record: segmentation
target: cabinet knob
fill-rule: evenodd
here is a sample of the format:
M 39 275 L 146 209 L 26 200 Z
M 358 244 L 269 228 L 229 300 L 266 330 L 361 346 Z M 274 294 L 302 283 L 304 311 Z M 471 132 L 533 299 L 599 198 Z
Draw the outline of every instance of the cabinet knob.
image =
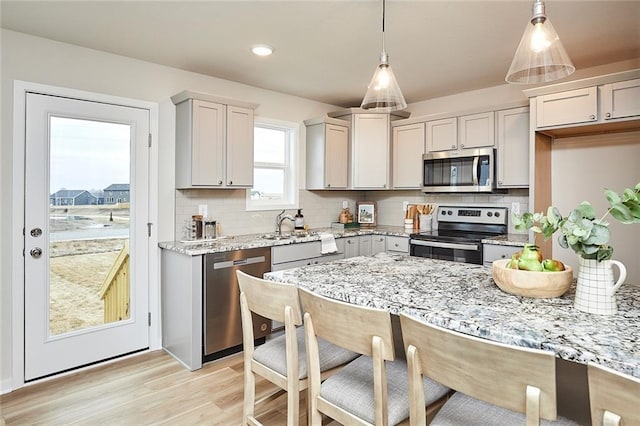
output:
M 399 244 L 397 243 L 394 244 L 395 247 L 399 247 Z
M 231 180 L 227 183 L 230 185 L 234 184 L 233 183 L 233 181 Z
M 219 180 L 218 183 L 220 185 L 222 185 L 223 181 L 221 180 Z
M 498 185 L 502 185 L 502 181 L 498 181 Z
M 592 114 L 589 116 L 590 120 L 595 120 L 596 118 L 594 114 Z
M 327 187 L 330 188 L 331 186 L 330 182 L 329 184 L 328 182 Z
M 462 149 L 463 148 L 466 146 L 463 144 L 460 145 Z
M 454 149 L 456 148 L 456 145 L 451 145 L 451 148 Z
M 607 118 L 611 118 L 611 113 L 609 112 L 607 112 L 606 115 Z

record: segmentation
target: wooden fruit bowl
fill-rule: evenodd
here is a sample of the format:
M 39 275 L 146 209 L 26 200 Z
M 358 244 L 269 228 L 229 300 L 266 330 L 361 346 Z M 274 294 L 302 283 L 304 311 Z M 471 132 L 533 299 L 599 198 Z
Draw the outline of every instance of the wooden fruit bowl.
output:
M 501 259 L 493 262 L 493 268 L 492 275 L 495 282 L 499 288 L 508 293 L 516 295 L 537 298 L 549 298 L 558 297 L 564 294 L 571 286 L 573 279 L 573 269 L 569 266 L 565 265 L 566 270 L 555 272 L 540 272 L 528 271 L 506 268 L 506 266 L 510 259 Z

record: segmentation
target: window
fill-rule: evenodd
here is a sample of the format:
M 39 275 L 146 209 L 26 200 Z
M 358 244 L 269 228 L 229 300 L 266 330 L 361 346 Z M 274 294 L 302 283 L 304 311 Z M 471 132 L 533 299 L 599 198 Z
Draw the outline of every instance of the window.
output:
M 246 210 L 268 210 L 297 208 L 298 198 L 296 157 L 297 139 L 299 125 L 295 123 L 289 123 L 257 117 L 254 124 L 254 187 L 247 191 Z

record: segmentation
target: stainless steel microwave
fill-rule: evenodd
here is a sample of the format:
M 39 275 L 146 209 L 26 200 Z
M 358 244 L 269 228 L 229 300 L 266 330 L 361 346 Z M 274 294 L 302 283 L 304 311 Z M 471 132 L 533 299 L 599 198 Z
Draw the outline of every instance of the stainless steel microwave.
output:
M 495 188 L 494 178 L 495 170 L 495 153 L 493 148 L 481 148 L 454 151 L 434 152 L 423 154 L 423 192 L 492 192 Z

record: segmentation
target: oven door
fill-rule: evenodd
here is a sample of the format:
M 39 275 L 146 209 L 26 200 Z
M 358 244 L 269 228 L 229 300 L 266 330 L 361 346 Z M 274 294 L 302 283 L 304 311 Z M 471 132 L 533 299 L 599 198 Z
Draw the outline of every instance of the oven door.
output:
M 410 239 L 410 255 L 412 256 L 453 261 L 475 264 L 482 264 L 482 247 L 481 243 L 473 242 L 450 242 L 414 239 Z

